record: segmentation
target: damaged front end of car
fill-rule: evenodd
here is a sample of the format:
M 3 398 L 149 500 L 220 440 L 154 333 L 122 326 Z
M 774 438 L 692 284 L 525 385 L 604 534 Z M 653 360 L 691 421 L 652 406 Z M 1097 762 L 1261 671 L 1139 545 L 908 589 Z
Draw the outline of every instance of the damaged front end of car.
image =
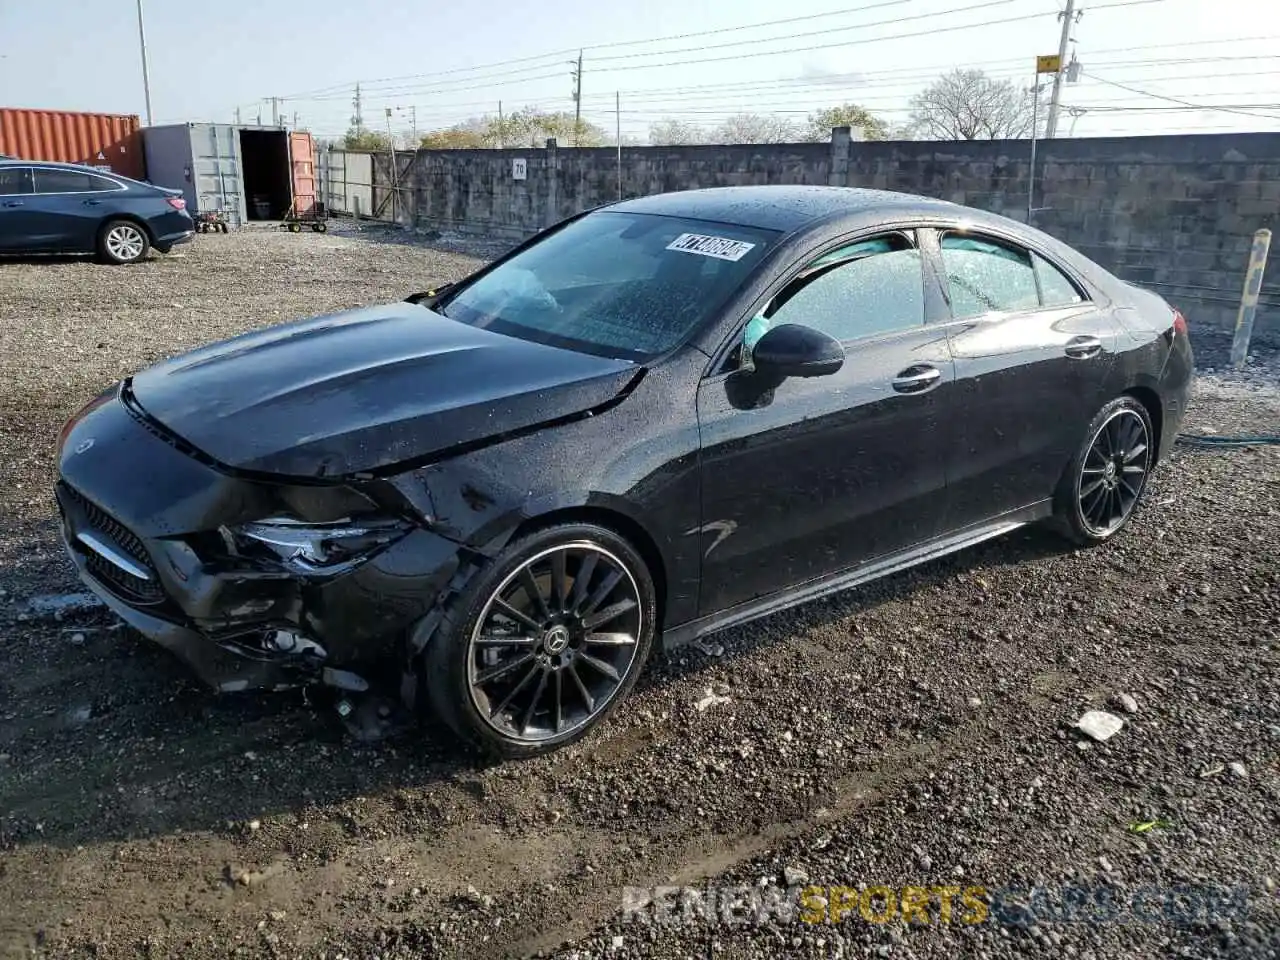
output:
M 209 685 L 221 691 L 268 690 L 318 683 L 356 692 L 367 689 L 371 673 L 394 658 L 396 640 L 429 610 L 437 593 L 458 567 L 461 547 L 436 529 L 425 490 L 407 498 L 390 482 L 376 479 L 316 482 L 302 478 L 256 477 L 215 464 L 152 421 L 131 400 L 127 381 L 98 397 L 70 421 L 59 440 L 57 496 L 65 545 L 84 582 L 126 623 L 179 656 Z

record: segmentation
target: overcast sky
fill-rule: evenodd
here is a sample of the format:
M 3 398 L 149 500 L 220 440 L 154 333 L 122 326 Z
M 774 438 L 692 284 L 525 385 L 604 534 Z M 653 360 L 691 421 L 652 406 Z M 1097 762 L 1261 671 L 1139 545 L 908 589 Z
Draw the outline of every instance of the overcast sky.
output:
M 623 133 L 641 139 L 653 120 L 671 116 L 709 126 L 733 111 L 777 112 L 799 119 L 814 108 L 846 101 L 862 103 L 895 125 L 906 120 L 908 98 L 937 74 L 956 66 L 975 66 L 1027 86 L 1036 54 L 1057 53 L 1061 0 L 799 0 L 738 0 L 731 4 L 683 0 L 444 3 L 433 0 L 219 0 L 215 3 L 144 0 L 155 122 L 232 121 L 237 105 L 245 122 L 271 118 L 270 96 L 283 97 L 280 112 L 320 134 L 339 134 L 348 126 L 356 81 L 362 81 L 365 124 L 382 129 L 389 106 L 396 132 L 409 129 L 413 107 L 420 132 L 482 113 L 528 105 L 572 110 L 570 60 L 584 46 L 583 115 L 612 132 L 615 91 L 621 91 Z M 1078 0 L 1084 13 L 1072 34 L 1086 77 L 1068 88 L 1063 101 L 1087 111 L 1063 118 L 1060 132 L 1078 135 L 1280 129 L 1280 4 L 1249 0 Z M 0 106 L 144 114 L 135 0 L 0 0 Z M 786 18 L 791 22 L 735 29 Z

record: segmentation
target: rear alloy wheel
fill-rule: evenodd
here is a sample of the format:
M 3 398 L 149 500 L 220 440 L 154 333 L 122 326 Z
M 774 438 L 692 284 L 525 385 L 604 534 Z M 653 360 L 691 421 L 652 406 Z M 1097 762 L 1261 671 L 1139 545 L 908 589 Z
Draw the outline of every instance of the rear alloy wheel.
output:
M 657 605 L 652 581 L 641 557 L 624 539 L 604 528 L 574 523 L 537 532 L 512 545 L 494 566 L 481 572 L 442 622 L 424 657 L 424 682 L 433 708 L 455 732 L 491 752 L 510 757 L 538 755 L 577 739 L 603 720 L 634 683 L 651 647 Z
M 145 230 L 131 221 L 116 220 L 106 223 L 100 232 L 99 252 L 103 259 L 114 264 L 127 264 L 143 260 L 150 248 L 150 242 Z
M 1141 404 L 1127 396 L 1113 401 L 1101 410 L 1090 426 L 1084 445 L 1074 458 L 1059 488 L 1055 503 L 1055 515 L 1064 533 L 1075 542 L 1082 545 L 1102 542 L 1110 538 L 1128 522 L 1144 490 L 1154 459 L 1153 432 L 1149 415 Z

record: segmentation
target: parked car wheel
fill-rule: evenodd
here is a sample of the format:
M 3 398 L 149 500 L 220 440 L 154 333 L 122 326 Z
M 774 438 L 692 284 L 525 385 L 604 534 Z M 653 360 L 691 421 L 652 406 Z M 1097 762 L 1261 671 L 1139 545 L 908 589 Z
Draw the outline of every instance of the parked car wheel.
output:
M 452 602 L 422 658 L 420 684 L 430 708 L 455 733 L 489 752 L 505 757 L 527 757 L 543 754 L 580 738 L 603 721 L 630 690 L 647 659 L 655 633 L 656 593 L 651 573 L 635 548 L 612 530 L 591 524 L 571 523 L 540 529 L 510 544 L 497 560 L 479 572 Z
M 98 251 L 105 261 L 115 264 L 127 264 L 139 261 L 146 257 L 151 245 L 145 229 L 132 221 L 122 220 L 110 220 L 100 229 Z
M 1143 405 L 1130 397 L 1122 396 L 1104 406 L 1090 424 L 1084 441 L 1069 465 L 1055 495 L 1055 522 L 1061 533 L 1078 545 L 1090 545 L 1107 541 L 1128 523 L 1143 493 L 1154 458 L 1154 434 L 1149 414 Z

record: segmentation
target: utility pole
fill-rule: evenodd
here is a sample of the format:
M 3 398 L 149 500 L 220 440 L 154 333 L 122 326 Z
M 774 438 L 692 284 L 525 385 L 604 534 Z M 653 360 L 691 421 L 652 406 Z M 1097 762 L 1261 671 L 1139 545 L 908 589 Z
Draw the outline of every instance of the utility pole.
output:
M 412 136 L 413 140 L 413 147 L 416 151 L 420 145 L 416 117 L 416 105 L 410 107 Z
M 501 149 L 505 146 L 505 125 L 502 100 L 498 101 L 498 148 Z
M 152 125 L 153 119 L 149 81 L 149 71 L 147 50 L 143 11 L 143 0 L 137 0 L 137 13 L 144 91 L 144 95 L 147 126 Z
M 616 152 L 617 188 L 617 199 L 622 200 L 622 148 L 620 114 L 620 91 L 615 91 Z
M 235 111 L 235 124 L 238 128 L 241 124 L 241 108 L 236 106 Z
M 572 74 L 574 81 L 573 97 L 575 104 L 574 147 L 579 146 L 579 136 L 581 111 L 582 77 L 583 51 L 580 49 L 575 68 Z
M 356 135 L 359 136 L 363 131 L 362 101 L 360 85 L 358 82 L 355 86 L 355 96 L 353 101 L 355 112 L 353 119 Z
M 392 187 L 391 200 L 391 217 L 392 223 L 397 223 L 398 179 L 398 165 L 391 124 L 392 109 L 388 107 L 385 111 L 389 150 Z
M 292 117 L 292 127 L 295 131 L 298 127 L 298 114 L 295 110 Z
M 275 128 L 280 126 L 280 117 L 279 113 L 280 97 L 272 97 L 268 98 L 271 104 L 272 110 L 272 124 Z
M 1066 9 L 1058 15 L 1062 18 L 1062 27 L 1058 54 L 1059 60 L 1059 69 L 1055 72 L 1046 127 L 1046 139 L 1055 138 L 1060 106 L 1061 88 L 1067 63 L 1067 53 L 1071 28 L 1078 18 L 1074 8 L 1075 0 L 1066 0 Z

